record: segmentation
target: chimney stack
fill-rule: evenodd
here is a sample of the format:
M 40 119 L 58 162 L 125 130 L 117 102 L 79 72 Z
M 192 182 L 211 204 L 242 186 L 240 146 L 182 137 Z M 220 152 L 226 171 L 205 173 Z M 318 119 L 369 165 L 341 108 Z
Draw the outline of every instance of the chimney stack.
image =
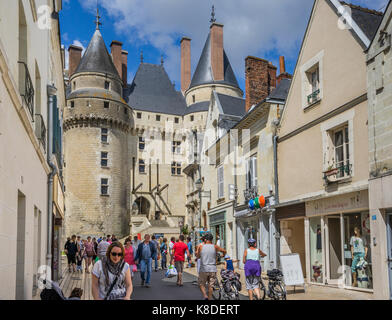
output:
M 292 75 L 286 72 L 285 67 L 285 60 L 284 56 L 280 56 L 280 74 L 277 79 L 277 83 L 279 84 L 280 83 L 282 79 L 292 79 Z
M 124 50 L 122 50 L 122 77 L 123 85 L 126 86 L 127 84 L 127 66 L 128 52 Z
M 245 93 L 246 95 L 245 100 L 245 104 L 246 112 L 248 112 L 252 106 L 258 104 L 267 97 L 276 86 L 276 75 L 277 67 L 273 66 L 269 61 L 252 56 L 248 56 L 245 60 Z
M 124 45 L 120 42 L 115 40 L 113 40 L 110 46 L 111 50 L 111 54 L 112 56 L 113 62 L 117 70 L 121 80 L 122 79 L 122 45 Z
M 73 45 L 70 45 L 68 49 L 69 53 L 69 66 L 68 70 L 69 78 L 73 75 L 79 65 L 81 59 L 81 55 L 83 50 L 81 47 Z
M 191 81 L 191 39 L 184 36 L 181 40 L 181 90 L 183 94 L 184 94 L 187 89 L 189 88 Z
M 210 37 L 211 45 L 211 61 L 214 81 L 220 81 L 224 80 L 224 67 L 223 44 L 223 25 L 213 22 L 210 27 L 211 39 Z

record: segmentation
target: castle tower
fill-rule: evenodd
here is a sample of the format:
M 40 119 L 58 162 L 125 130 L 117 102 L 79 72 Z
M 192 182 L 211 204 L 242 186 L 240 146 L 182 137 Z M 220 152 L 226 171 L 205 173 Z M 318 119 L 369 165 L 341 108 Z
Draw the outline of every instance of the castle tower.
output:
M 105 234 L 114 234 L 119 238 L 129 234 L 129 173 L 128 138 L 133 119 L 131 109 L 123 99 L 122 94 L 124 81 L 115 66 L 116 56 L 110 57 L 99 29 L 99 20 L 97 16 L 97 28 L 84 55 L 70 78 L 69 86 L 67 92 L 67 106 L 64 111 L 65 176 L 66 194 L 66 232 L 67 236 L 74 234 L 97 236 Z M 120 60 L 122 58 L 120 49 Z

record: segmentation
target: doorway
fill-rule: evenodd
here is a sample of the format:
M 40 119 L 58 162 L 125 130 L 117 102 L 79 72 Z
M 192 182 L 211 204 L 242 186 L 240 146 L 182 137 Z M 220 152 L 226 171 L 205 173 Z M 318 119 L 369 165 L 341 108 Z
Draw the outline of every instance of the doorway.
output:
M 387 212 L 387 226 L 388 250 L 388 267 L 389 272 L 390 292 L 390 298 L 392 301 L 392 211 L 388 211 L 390 212 Z
M 338 284 L 339 279 L 341 278 L 342 254 L 342 243 L 340 215 L 333 216 L 327 216 L 327 239 L 326 243 L 328 244 L 326 253 L 328 270 L 327 283 L 332 284 Z

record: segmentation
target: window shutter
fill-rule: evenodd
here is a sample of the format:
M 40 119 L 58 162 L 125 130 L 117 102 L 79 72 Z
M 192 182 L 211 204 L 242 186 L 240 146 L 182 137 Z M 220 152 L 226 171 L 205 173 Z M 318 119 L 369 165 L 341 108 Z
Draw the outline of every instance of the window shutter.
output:
M 258 158 L 254 157 L 252 159 L 252 169 L 253 167 L 252 178 L 253 178 L 252 185 L 253 186 L 257 187 L 257 159 Z

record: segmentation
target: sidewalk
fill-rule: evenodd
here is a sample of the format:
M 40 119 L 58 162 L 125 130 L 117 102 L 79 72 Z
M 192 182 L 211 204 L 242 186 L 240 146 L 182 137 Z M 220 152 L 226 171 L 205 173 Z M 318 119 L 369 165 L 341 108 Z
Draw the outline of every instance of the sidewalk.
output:
M 311 285 L 306 285 L 306 291 L 305 293 L 303 287 L 297 287 L 294 293 L 294 287 L 290 286 L 286 288 L 288 293 L 287 300 L 372 300 L 374 296 L 370 293 L 366 293 L 354 290 L 341 289 L 329 286 Z M 241 275 L 240 279 L 242 284 L 242 289 L 240 293 L 245 296 L 249 296 L 245 285 L 245 274 L 243 269 L 235 268 L 235 271 Z M 195 266 L 191 268 L 184 268 L 184 272 L 197 276 L 197 271 Z M 220 275 L 220 271 L 223 267 L 223 264 L 217 266 L 218 270 L 218 276 L 219 282 L 221 279 Z M 267 283 L 267 279 L 266 274 L 263 273 L 263 279 L 265 284 Z

